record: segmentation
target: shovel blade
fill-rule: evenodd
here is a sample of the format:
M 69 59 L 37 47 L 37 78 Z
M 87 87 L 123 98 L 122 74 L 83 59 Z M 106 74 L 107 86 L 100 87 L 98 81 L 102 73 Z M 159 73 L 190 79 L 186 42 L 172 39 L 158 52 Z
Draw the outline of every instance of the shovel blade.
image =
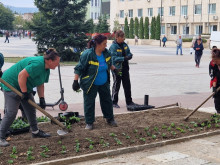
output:
M 65 135 L 69 132 L 62 130 L 57 130 L 57 134 L 61 136 Z

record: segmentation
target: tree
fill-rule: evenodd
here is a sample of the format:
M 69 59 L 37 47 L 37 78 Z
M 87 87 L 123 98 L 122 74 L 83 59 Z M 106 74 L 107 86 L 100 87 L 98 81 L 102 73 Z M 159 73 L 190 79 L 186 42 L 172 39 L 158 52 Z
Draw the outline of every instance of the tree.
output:
M 156 25 L 155 38 L 156 40 L 160 40 L 161 30 L 160 19 L 160 15 L 158 15 L 156 19 Z
M 155 17 L 152 17 L 151 24 L 151 37 L 149 38 L 154 39 L 155 39 L 155 25 L 156 25 L 155 21 Z
M 145 39 L 149 39 L 149 18 L 147 17 L 145 17 L 144 30 L 144 35 Z
M 120 25 L 118 20 L 116 18 L 114 21 L 114 25 L 113 32 L 114 32 L 118 30 L 120 30 Z
M 0 29 L 8 30 L 12 30 L 13 28 L 14 15 L 13 14 L 11 10 L 7 8 L 4 7 L 3 4 L 0 3 Z
M 129 38 L 133 39 L 134 37 L 134 21 L 132 17 L 130 20 L 130 25 L 129 34 Z
M 138 34 L 139 30 L 139 21 L 137 17 L 135 17 L 135 23 L 134 28 L 134 32 L 136 36 L 140 36 L 138 35 L 139 33 Z
M 85 24 L 87 25 L 87 30 L 84 32 L 89 33 L 94 33 L 94 24 L 93 19 L 88 19 L 90 20 L 87 20 Z
M 102 18 L 102 20 L 100 28 L 100 33 L 109 33 L 109 26 L 107 20 L 107 15 L 105 14 Z
M 125 38 L 129 38 L 129 29 L 127 17 L 125 19 L 124 32 L 125 30 Z
M 61 54 L 62 60 L 78 60 L 79 56 L 79 52 L 85 49 L 87 41 L 87 37 L 84 32 L 85 32 L 87 28 L 85 22 L 86 10 L 86 6 L 89 0 L 79 0 L 81 1 L 73 0 L 48 0 L 44 1 L 40 0 L 35 0 L 35 5 L 39 8 L 39 13 L 35 14 L 32 23 L 30 23 L 30 29 L 35 32 L 35 40 L 37 44 L 38 51 L 39 53 L 44 52 L 46 48 L 53 47 Z M 70 48 L 74 48 L 78 50 L 78 53 L 71 52 Z
M 140 39 L 144 39 L 144 30 L 143 21 L 143 17 L 140 18 L 139 32 L 139 37 Z

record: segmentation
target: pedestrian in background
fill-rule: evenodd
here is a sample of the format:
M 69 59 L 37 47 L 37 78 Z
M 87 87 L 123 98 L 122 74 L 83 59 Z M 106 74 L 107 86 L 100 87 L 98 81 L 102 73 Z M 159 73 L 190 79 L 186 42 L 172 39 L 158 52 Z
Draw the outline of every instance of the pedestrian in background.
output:
M 104 117 L 109 125 L 116 127 L 117 125 L 116 121 L 115 121 L 113 113 L 113 109 L 110 91 L 110 69 L 117 71 L 113 65 L 112 67 L 111 52 L 106 49 L 107 43 L 107 37 L 103 35 L 99 34 L 94 37 L 94 39 L 90 40 L 88 44 L 88 49 L 83 52 L 80 58 L 78 65 L 74 68 L 75 72 L 74 81 L 72 87 L 74 91 L 78 91 L 81 87 L 83 91 L 84 105 L 84 112 L 86 125 L 85 129 L 92 130 L 94 127 L 93 123 L 95 122 L 95 100 L 98 92 L 99 93 L 100 103 L 102 112 Z M 78 80 L 80 77 L 80 86 Z
M 203 53 L 203 49 L 204 49 L 202 42 L 201 44 L 201 39 L 197 39 L 197 43 L 196 41 L 194 45 L 195 55 L 195 59 L 196 67 L 199 68 L 201 58 Z
M 138 37 L 139 36 L 135 35 L 135 45 L 138 45 Z
M 166 47 L 167 36 L 166 38 L 165 34 L 163 38 L 162 37 L 163 47 Z
M 178 51 L 180 48 L 180 55 L 184 55 L 182 53 L 182 41 L 181 34 L 178 39 L 176 41 L 177 47 L 176 51 L 176 55 L 178 55 Z
M 196 37 L 194 36 L 191 43 L 190 50 L 190 54 L 192 55 L 194 51 L 194 46 L 196 41 Z
M 6 43 L 7 40 L 9 44 L 9 36 L 10 36 L 8 31 L 7 30 L 5 34 L 6 38 L 4 43 Z
M 9 143 L 5 139 L 6 133 L 16 117 L 20 103 L 21 103 L 29 123 L 32 130 L 32 138 L 45 138 L 50 137 L 50 134 L 46 133 L 39 129 L 37 125 L 36 114 L 36 109 L 31 105 L 28 102 L 29 99 L 35 102 L 32 92 L 33 88 L 37 86 L 37 89 L 41 108 L 45 108 L 46 103 L 44 97 L 44 83 L 48 83 L 50 73 L 50 69 L 55 69 L 59 65 L 60 59 L 59 55 L 54 48 L 50 48 L 45 52 L 43 56 L 32 57 L 28 57 L 22 60 L 15 64 L 4 72 L 2 79 L 19 91 L 22 92 L 22 97 L 19 96 L 10 89 L 3 84 L 1 84 L 4 95 L 5 101 L 5 114 L 2 120 L 0 127 L 0 146 L 3 147 L 9 146 Z
M 120 88 L 121 83 L 121 81 L 123 86 L 125 95 L 126 103 L 127 106 L 132 106 L 137 105 L 132 101 L 131 92 L 131 87 L 129 71 L 129 60 L 131 60 L 133 56 L 128 46 L 124 41 L 125 39 L 125 35 L 123 31 L 119 30 L 115 32 L 115 40 L 110 47 L 110 51 L 112 52 L 113 58 L 112 56 L 113 65 L 117 67 L 116 68 L 121 70 L 120 74 L 114 72 L 112 75 L 113 75 L 113 80 L 112 95 L 113 107 L 117 108 L 121 108 L 120 107 L 118 104 L 118 96 Z

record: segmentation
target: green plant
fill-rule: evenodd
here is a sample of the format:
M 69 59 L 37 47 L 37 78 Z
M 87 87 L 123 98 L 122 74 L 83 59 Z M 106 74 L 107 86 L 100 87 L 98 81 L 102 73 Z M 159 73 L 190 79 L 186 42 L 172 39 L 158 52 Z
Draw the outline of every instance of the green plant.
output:
M 216 124 L 215 127 L 218 128 L 220 127 L 220 125 L 218 124 Z
M 15 129 L 20 129 L 25 128 L 31 126 L 29 124 L 25 122 L 21 119 L 17 118 L 19 119 L 14 120 L 11 126 L 10 127 L 10 128 Z
M 67 152 L 66 147 L 67 146 L 62 145 L 62 148 L 61 153 L 64 154 Z
M 109 136 L 116 137 L 118 136 L 114 133 L 110 133 Z
M 167 137 L 166 134 L 167 133 L 162 133 L 162 137 L 164 138 Z
M 114 138 L 114 139 L 118 145 L 122 145 L 122 143 L 118 138 Z
M 126 135 L 126 139 L 130 139 L 130 136 Z
M 140 138 L 141 141 L 145 142 L 146 140 L 146 138 Z
M 149 129 L 149 127 L 145 127 L 144 130 L 144 131 L 148 131 Z
M 152 138 L 155 139 L 156 139 L 156 135 L 152 135 Z
M 40 122 L 48 122 L 49 120 L 49 118 L 45 116 L 40 116 L 42 117 L 37 117 L 37 121 Z
M 109 143 L 105 143 L 104 142 L 103 147 L 109 147 Z
M 139 131 L 136 129 L 135 128 L 133 132 L 136 133 Z
M 149 39 L 149 18 L 147 17 L 145 17 L 144 29 L 144 33 L 145 39 Z
M 95 144 L 93 143 L 95 142 L 90 139 L 90 138 L 86 138 L 84 139 L 88 140 L 91 145 Z
M 76 142 L 75 151 L 78 152 L 80 151 L 80 145 L 79 140 L 76 139 L 75 142 Z
M 168 127 L 167 130 L 170 131 L 171 131 L 171 127 Z
M 13 164 L 15 162 L 12 160 L 8 160 L 8 164 Z
M 0 155 L 3 154 L 2 150 L 0 148 Z
M 197 127 L 198 127 L 197 123 L 196 123 L 192 126 Z
M 166 129 L 168 127 L 166 125 L 162 125 L 162 129 Z
M 12 149 L 12 153 L 10 155 L 11 158 L 15 159 L 19 156 L 15 155 L 18 153 L 17 152 L 16 146 L 13 146 Z
M 60 140 L 59 139 L 58 144 L 62 144 L 62 141 Z
M 32 156 L 33 152 L 33 147 L 29 147 L 27 153 L 26 151 L 27 159 L 28 160 L 34 160 L 35 158 L 36 157 Z
M 176 132 L 175 131 L 171 131 L 171 134 L 175 136 L 176 134 Z
M 41 152 L 40 155 L 41 156 L 44 158 L 48 158 L 50 156 L 48 155 L 47 155 L 43 152 Z
M 157 133 L 159 129 L 158 128 L 158 127 L 154 127 L 154 129 Z
M 89 147 L 89 149 L 93 150 L 92 149 L 94 148 L 92 144 L 90 144 Z
M 172 122 L 170 126 L 174 128 L 175 126 L 174 122 L 173 124 Z

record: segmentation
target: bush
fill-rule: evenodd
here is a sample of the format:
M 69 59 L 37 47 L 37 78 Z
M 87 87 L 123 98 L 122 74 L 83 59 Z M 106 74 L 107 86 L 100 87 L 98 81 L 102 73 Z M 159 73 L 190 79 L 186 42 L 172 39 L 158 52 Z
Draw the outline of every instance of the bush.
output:
M 183 38 L 182 41 L 185 42 L 192 42 L 192 38 Z M 206 43 L 208 41 L 206 39 L 202 39 L 202 43 Z
M 70 49 L 67 49 L 63 52 L 59 54 L 63 55 L 61 57 L 61 61 L 79 61 L 81 51 L 80 53 L 80 51 L 76 52 L 74 52 Z

